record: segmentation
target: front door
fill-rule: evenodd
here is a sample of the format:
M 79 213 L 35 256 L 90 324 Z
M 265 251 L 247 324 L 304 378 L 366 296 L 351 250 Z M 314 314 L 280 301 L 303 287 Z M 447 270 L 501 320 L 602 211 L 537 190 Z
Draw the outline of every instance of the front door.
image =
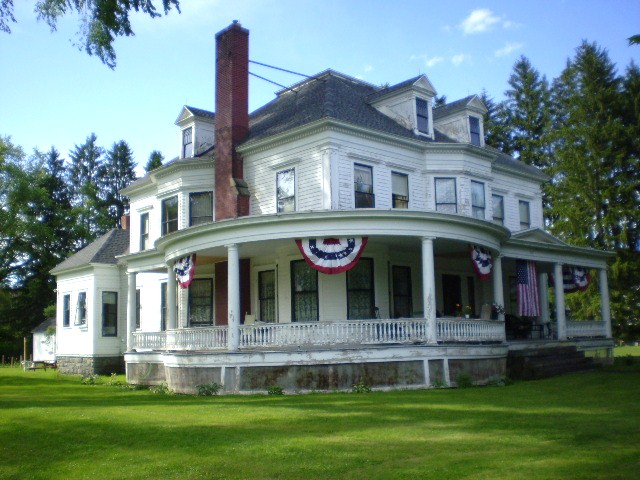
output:
M 411 272 L 410 267 L 400 266 L 392 266 L 392 281 L 393 303 L 393 318 L 407 317 L 411 317 L 413 313 L 412 302 L 412 295 Z
M 443 274 L 442 277 L 443 301 L 443 312 L 444 316 L 455 316 L 458 309 L 460 309 L 462 301 L 461 298 L 461 281 L 460 276 Z

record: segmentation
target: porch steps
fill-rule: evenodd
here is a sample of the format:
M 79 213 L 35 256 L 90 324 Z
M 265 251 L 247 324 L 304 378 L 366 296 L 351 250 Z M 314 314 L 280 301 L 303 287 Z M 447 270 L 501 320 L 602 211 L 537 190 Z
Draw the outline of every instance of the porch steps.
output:
M 564 374 L 596 369 L 597 367 L 592 358 L 585 357 L 584 352 L 580 351 L 574 346 L 566 346 L 553 347 L 547 346 L 538 348 L 534 347 L 518 350 L 509 350 L 507 358 L 507 377 L 516 380 L 526 380 L 546 378 Z

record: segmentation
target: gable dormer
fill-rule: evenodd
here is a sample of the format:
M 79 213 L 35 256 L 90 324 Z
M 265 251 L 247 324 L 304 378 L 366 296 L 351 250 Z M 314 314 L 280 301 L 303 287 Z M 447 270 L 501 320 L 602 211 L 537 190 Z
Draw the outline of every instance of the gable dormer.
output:
M 472 95 L 462 99 L 433 109 L 434 123 L 438 130 L 449 137 L 463 143 L 470 143 L 477 146 L 484 147 L 484 131 L 483 122 L 484 116 L 487 112 L 487 108 L 477 95 Z
M 434 87 L 425 75 L 421 75 L 393 86 L 381 89 L 369 98 L 369 104 L 404 127 L 409 129 L 418 135 L 434 138 L 433 121 L 433 99 L 436 94 Z
M 214 144 L 215 134 L 215 114 L 212 112 L 184 105 L 175 123 L 180 129 L 180 153 L 179 158 L 187 158 L 199 156 L 212 149 Z

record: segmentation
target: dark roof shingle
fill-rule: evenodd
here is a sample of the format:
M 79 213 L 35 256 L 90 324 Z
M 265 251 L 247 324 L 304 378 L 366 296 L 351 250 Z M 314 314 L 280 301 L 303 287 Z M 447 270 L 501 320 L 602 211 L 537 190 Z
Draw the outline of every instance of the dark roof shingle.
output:
M 52 275 L 71 269 L 89 265 L 93 263 L 104 264 L 117 264 L 116 256 L 127 253 L 129 249 L 129 231 L 121 229 L 114 228 L 87 246 L 66 259 L 51 270 Z

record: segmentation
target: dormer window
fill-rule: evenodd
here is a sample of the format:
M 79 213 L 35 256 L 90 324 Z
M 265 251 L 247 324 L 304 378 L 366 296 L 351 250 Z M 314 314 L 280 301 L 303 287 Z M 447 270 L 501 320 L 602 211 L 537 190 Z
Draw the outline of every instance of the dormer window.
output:
M 182 158 L 189 158 L 193 156 L 193 127 L 189 127 L 182 131 Z
M 420 98 L 416 98 L 417 127 L 418 131 L 425 134 L 429 134 L 429 126 L 428 103 L 426 100 Z
M 471 115 L 469 118 L 470 138 L 470 142 L 472 145 L 481 146 L 481 138 L 480 123 L 480 119 Z

